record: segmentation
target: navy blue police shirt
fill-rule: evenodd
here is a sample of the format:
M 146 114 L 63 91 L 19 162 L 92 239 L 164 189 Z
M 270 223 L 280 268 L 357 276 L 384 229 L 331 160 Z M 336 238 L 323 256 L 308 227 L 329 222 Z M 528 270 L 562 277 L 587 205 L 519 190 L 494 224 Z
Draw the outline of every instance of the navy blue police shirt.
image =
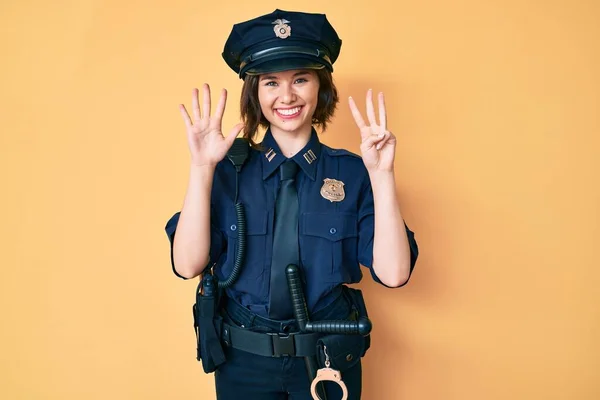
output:
M 299 199 L 299 252 L 305 281 L 307 306 L 310 312 L 318 311 L 332 302 L 341 292 L 341 285 L 359 282 L 362 277 L 361 264 L 369 269 L 374 280 L 383 284 L 372 269 L 374 230 L 374 203 L 370 179 L 361 157 L 345 150 L 333 149 L 321 143 L 314 128 L 306 146 L 292 158 L 301 166 L 296 179 Z M 246 259 L 238 280 L 226 290 L 228 296 L 257 314 L 268 318 L 270 271 L 272 255 L 275 201 L 280 182 L 277 171 L 286 158 L 280 150 L 270 131 L 267 129 L 260 151 L 253 148 L 240 173 L 238 195 L 245 208 L 247 227 Z M 234 204 L 236 189 L 236 170 L 226 157 L 216 166 L 211 197 L 210 265 L 215 265 L 215 274 L 220 279 L 226 279 L 232 271 L 237 247 L 237 222 Z M 171 243 L 171 261 L 174 273 L 180 277 L 173 264 L 172 247 L 179 216 L 178 211 L 167 223 L 165 229 Z M 413 233 L 405 224 L 411 252 L 411 274 L 418 255 L 418 247 Z M 326 181 L 334 178 L 338 193 L 344 192 L 343 199 L 330 197 Z

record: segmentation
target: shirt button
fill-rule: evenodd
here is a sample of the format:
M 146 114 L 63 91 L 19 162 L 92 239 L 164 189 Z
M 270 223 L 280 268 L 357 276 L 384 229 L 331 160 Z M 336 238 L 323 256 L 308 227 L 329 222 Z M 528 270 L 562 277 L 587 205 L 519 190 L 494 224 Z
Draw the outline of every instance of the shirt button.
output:
M 329 232 L 333 235 L 334 234 L 337 232 L 336 228 L 331 228 Z
M 230 226 L 230 229 L 233 231 L 235 231 L 237 228 L 238 227 L 234 224 Z

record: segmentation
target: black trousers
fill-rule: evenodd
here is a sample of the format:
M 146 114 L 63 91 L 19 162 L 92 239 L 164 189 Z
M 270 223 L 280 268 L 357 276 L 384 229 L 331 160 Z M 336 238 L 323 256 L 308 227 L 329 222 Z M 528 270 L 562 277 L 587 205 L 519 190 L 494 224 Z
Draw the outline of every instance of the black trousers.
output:
M 240 399 L 251 400 L 313 400 L 310 391 L 310 383 L 304 358 L 287 356 L 279 357 L 265 357 L 231 348 L 225 348 L 227 362 L 220 366 L 214 374 L 218 400 L 236 400 Z M 256 331 L 286 333 L 297 331 L 297 326 L 295 320 L 283 321 L 277 321 L 268 319 L 255 315 L 248 310 L 230 301 L 226 309 L 225 318 L 239 326 Z M 360 359 L 355 365 L 342 373 L 342 378 L 348 390 L 348 400 L 360 400 L 363 379 Z M 314 315 L 312 319 L 317 320 L 346 319 L 350 312 L 350 306 L 344 296 L 340 296 L 332 305 Z M 325 382 L 325 389 L 327 393 L 328 400 L 338 400 L 342 398 L 342 391 L 337 383 Z

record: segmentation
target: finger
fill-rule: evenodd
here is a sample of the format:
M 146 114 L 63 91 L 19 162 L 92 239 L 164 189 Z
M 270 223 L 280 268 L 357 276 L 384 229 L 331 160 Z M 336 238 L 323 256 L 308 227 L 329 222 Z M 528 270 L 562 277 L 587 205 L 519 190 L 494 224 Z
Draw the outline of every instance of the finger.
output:
M 192 122 L 190 117 L 184 105 L 180 103 L 179 108 L 179 109 L 185 124 L 187 128 L 191 128 L 192 126 Z
M 370 124 L 373 129 L 377 124 L 374 108 L 373 102 L 372 89 L 369 89 L 367 92 L 366 104 L 367 112 L 367 116 Z
M 220 122 L 223 116 L 227 98 L 227 93 L 226 89 L 221 89 L 221 94 L 218 105 L 214 116 L 216 120 Z
M 379 150 L 381 150 L 385 145 L 390 144 L 392 144 L 387 140 L 386 140 L 376 145 L 376 149 Z
M 363 141 L 361 145 L 364 149 L 370 149 L 378 144 L 382 139 L 377 135 L 368 135 Z
M 376 149 L 378 150 L 382 149 L 385 144 L 389 142 L 390 134 L 389 132 L 385 132 L 378 144 L 377 142 Z
M 210 117 L 211 107 L 211 98 L 210 89 L 209 85 L 205 83 L 203 86 L 203 116 L 206 118 Z
M 358 109 L 352 97 L 349 97 L 349 106 L 354 119 L 358 127 L 361 131 L 366 127 L 366 125 L 359 110 Z
M 384 96 L 383 92 L 380 92 L 378 96 L 379 115 L 380 125 L 382 130 L 385 131 L 387 130 L 386 112 L 385 105 Z
M 231 147 L 231 146 L 244 126 L 244 124 L 242 123 L 237 123 L 232 129 L 228 135 L 227 134 L 226 141 L 228 142 L 228 146 Z
M 396 137 L 393 133 L 388 131 L 389 133 L 389 140 L 388 138 L 389 143 L 396 143 Z
M 199 90 L 196 88 L 193 89 L 192 98 L 192 105 L 193 113 L 195 121 L 199 121 L 201 118 L 199 103 Z
M 376 139 L 376 143 L 384 139 L 387 132 L 386 130 L 386 132 L 382 132 L 377 134 L 373 133 L 368 135 L 369 136 L 374 136 Z
M 396 138 L 392 132 L 386 131 L 383 136 L 381 141 L 377 144 L 377 148 L 378 150 L 382 148 L 386 145 L 392 145 L 396 143 Z
M 375 145 L 381 142 L 386 139 L 385 135 L 386 134 L 382 133 L 377 135 L 376 134 L 368 135 L 374 137 L 373 141 Z

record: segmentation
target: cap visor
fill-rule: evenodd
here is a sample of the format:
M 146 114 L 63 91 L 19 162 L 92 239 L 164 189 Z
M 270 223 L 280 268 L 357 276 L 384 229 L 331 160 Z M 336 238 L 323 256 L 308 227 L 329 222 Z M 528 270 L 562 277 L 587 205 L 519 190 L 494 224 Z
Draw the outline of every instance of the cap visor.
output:
M 322 69 L 326 66 L 322 63 L 307 59 L 301 58 L 283 58 L 285 59 L 268 60 L 253 66 L 244 73 L 250 75 L 257 75 L 274 72 L 279 72 L 298 69 Z

